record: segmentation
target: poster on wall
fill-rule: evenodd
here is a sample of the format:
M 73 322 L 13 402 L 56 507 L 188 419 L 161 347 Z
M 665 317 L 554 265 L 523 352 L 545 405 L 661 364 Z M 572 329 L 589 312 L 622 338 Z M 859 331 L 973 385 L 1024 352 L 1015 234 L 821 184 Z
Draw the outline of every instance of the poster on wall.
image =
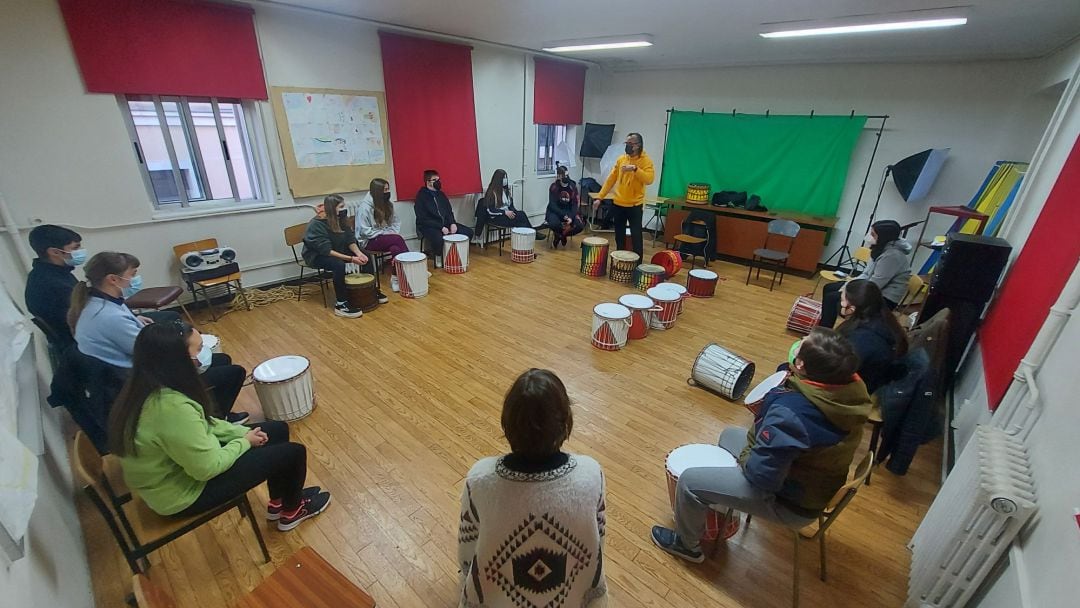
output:
M 272 87 L 270 96 L 290 190 L 295 198 L 366 190 L 372 178 L 388 178 L 390 145 L 386 119 L 385 93 L 376 91 L 360 91 L 287 87 Z
M 282 102 L 285 110 L 297 166 L 301 168 L 327 167 L 334 166 L 383 164 L 385 160 L 384 137 L 378 100 L 373 96 L 293 92 L 282 93 Z

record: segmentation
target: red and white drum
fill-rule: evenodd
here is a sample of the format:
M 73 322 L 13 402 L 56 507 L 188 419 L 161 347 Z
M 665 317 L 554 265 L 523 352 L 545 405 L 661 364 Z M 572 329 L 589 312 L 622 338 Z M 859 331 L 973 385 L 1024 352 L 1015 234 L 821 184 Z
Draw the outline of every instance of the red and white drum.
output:
M 714 296 L 717 283 L 719 278 L 717 273 L 704 269 L 694 269 L 689 271 L 686 286 L 688 291 L 691 296 L 705 298 Z
M 676 322 L 681 297 L 673 290 L 654 287 L 647 290 L 647 295 L 653 300 L 660 309 L 652 318 L 652 327 L 661 330 L 665 330 L 671 328 Z
M 520 263 L 532 263 L 535 259 L 534 247 L 536 234 L 536 229 L 520 227 L 516 227 L 511 230 L 511 244 L 512 248 L 511 257 L 512 261 Z
M 665 270 L 666 278 L 670 278 L 677 274 L 682 269 L 682 260 L 681 256 L 677 251 L 666 249 L 654 254 L 651 259 L 651 263 L 662 266 Z
M 773 389 L 783 384 L 789 375 L 787 370 L 776 372 L 768 377 L 748 392 L 744 400 L 744 405 L 756 415 L 767 393 Z
M 663 310 L 656 306 L 652 298 L 638 294 L 627 294 L 619 298 L 619 303 L 631 310 L 632 321 L 628 334 L 628 339 L 642 339 L 647 337 L 654 314 Z
M 667 454 L 665 465 L 665 471 L 670 503 L 674 513 L 676 506 L 676 492 L 679 477 L 688 469 L 702 467 L 729 468 L 738 466 L 735 456 L 717 445 L 699 444 L 689 444 L 678 447 Z M 737 532 L 741 524 L 741 517 L 735 512 L 721 512 L 710 509 L 707 515 L 704 535 L 701 540 L 702 550 L 708 556 L 714 552 L 717 541 L 729 538 Z
M 822 314 L 822 303 L 807 296 L 798 296 L 795 301 L 787 319 L 786 328 L 800 334 L 809 334 L 812 330 L 820 321 Z
M 443 265 L 446 272 L 452 274 L 460 274 L 466 272 L 468 267 L 469 250 L 468 239 L 465 235 L 459 234 L 443 235 Z
M 592 325 L 592 343 L 597 349 L 612 351 L 621 349 L 626 345 L 630 327 L 633 322 L 630 309 L 620 304 L 612 303 L 601 303 L 594 307 L 594 317 Z
M 429 288 L 428 282 L 427 257 L 423 252 L 404 252 L 395 256 L 394 262 L 400 287 L 400 293 L 402 297 L 415 299 L 426 296 Z
M 665 282 L 657 285 L 656 288 L 669 290 L 673 291 L 679 295 L 680 299 L 678 307 L 678 313 L 680 316 L 683 312 L 685 300 L 690 297 L 687 288 L 680 284 L 672 282 Z

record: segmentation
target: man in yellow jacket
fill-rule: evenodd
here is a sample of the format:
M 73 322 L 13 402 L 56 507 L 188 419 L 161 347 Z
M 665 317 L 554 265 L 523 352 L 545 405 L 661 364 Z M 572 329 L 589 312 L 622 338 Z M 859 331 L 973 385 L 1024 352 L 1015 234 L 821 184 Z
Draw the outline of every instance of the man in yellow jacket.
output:
M 611 173 L 606 180 L 594 204 L 606 198 L 611 191 L 614 204 L 612 216 L 615 233 L 615 249 L 622 249 L 628 222 L 630 227 L 633 251 L 639 255 L 643 256 L 642 227 L 643 207 L 646 187 L 654 181 L 655 171 L 653 163 L 643 149 L 643 137 L 638 133 L 629 133 L 625 141 L 625 154 L 619 156 Z

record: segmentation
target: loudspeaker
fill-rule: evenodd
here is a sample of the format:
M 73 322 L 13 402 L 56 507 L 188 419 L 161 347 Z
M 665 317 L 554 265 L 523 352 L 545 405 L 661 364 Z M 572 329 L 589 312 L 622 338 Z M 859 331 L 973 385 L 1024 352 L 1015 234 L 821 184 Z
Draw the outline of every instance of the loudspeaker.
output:
M 957 233 L 953 233 L 948 236 L 930 283 L 928 302 L 930 297 L 941 296 L 987 302 L 992 295 L 1011 254 L 1011 247 L 1008 242 L 1001 238 Z
M 930 290 L 919 316 L 920 322 L 929 319 L 940 310 L 948 308 L 950 312 L 948 342 L 945 364 L 945 378 L 948 383 L 960 364 L 965 351 L 979 325 L 982 316 L 1007 265 L 1012 248 L 1005 240 L 995 237 L 954 233 L 949 235 L 930 283 Z
M 598 124 L 586 123 L 579 155 L 583 158 L 602 158 L 605 152 L 611 143 L 615 126 L 614 124 Z

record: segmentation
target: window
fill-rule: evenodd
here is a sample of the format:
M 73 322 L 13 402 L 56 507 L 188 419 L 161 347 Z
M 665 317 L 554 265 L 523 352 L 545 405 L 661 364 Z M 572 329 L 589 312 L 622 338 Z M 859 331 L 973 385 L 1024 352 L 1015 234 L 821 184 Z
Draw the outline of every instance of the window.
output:
M 562 164 L 568 164 L 569 160 L 573 155 L 572 129 L 564 125 L 537 124 L 537 147 L 536 170 L 538 174 L 554 174 L 556 167 L 556 161 Z
M 259 178 L 254 164 L 250 117 L 253 108 L 245 102 L 207 98 L 129 96 L 121 98 L 121 105 L 125 112 L 137 161 L 157 209 L 185 208 L 198 204 L 249 201 L 259 198 Z

